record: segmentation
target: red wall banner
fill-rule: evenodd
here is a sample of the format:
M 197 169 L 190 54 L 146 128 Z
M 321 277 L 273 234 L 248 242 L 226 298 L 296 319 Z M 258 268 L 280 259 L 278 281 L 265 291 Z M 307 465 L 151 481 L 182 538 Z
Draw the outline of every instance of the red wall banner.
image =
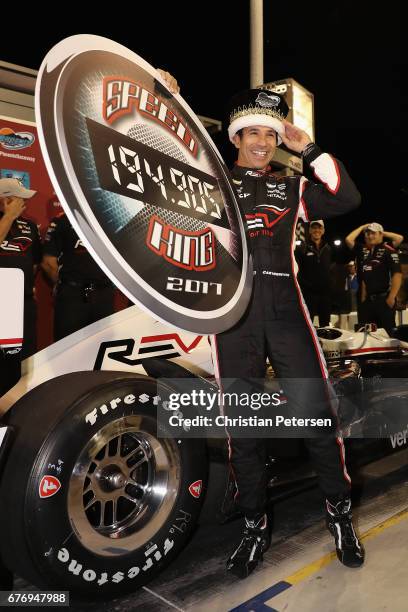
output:
M 17 178 L 22 181 L 25 187 L 37 191 L 36 195 L 28 201 L 24 216 L 33 221 L 39 226 L 40 233 L 42 238 L 51 219 L 62 210 L 48 175 L 43 159 L 37 135 L 37 130 L 34 123 L 21 120 L 13 120 L 0 115 L 0 178 Z M 38 350 L 51 344 L 53 340 L 53 308 L 52 287 L 40 271 L 36 278 L 35 289 L 38 307 L 37 329 L 38 333 Z M 116 303 L 118 309 L 123 308 L 128 302 L 118 296 Z
M 43 237 L 50 219 L 60 211 L 60 206 L 47 173 L 42 156 L 36 130 L 35 124 L 20 120 L 13 120 L 0 116 L 0 178 L 12 177 L 20 179 L 26 188 L 33 189 L 38 192 L 28 203 L 24 216 L 35 222 L 39 227 L 40 232 Z M 52 343 L 52 297 L 51 288 L 42 273 L 37 273 L 35 290 L 38 306 L 38 350 Z

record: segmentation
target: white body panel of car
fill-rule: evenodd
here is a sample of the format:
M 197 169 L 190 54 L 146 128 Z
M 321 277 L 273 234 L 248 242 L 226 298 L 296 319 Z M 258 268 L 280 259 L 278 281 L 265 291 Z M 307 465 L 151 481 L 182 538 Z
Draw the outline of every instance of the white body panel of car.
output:
M 40 351 L 24 361 L 22 365 L 22 376 L 18 383 L 0 399 L 0 415 L 5 413 L 15 402 L 33 388 L 48 380 L 71 372 L 92 370 L 96 369 L 145 373 L 141 361 L 147 357 L 172 357 L 180 365 L 201 376 L 213 376 L 213 369 L 210 344 L 207 337 L 180 330 L 157 321 L 136 306 L 132 306 L 85 327 Z
M 391 338 L 384 329 L 380 328 L 373 331 L 368 330 L 356 332 L 341 329 L 331 328 L 334 331 L 339 332 L 339 337 L 332 339 L 320 338 L 326 358 L 331 358 L 346 357 L 350 358 L 361 357 L 376 354 L 380 355 L 395 352 L 401 349 L 408 349 L 408 343 L 395 338 Z
M 0 416 L 6 412 L 15 402 L 32 389 L 46 381 L 71 372 L 97 370 L 129 371 L 145 374 L 142 363 L 145 357 L 161 357 L 173 359 L 181 366 L 200 376 L 213 377 L 214 371 L 209 338 L 175 328 L 156 320 L 136 306 L 132 306 L 85 327 L 40 351 L 24 361 L 22 365 L 22 377 L 12 389 L 0 398 Z M 352 332 L 347 330 L 338 330 L 339 336 L 334 339 L 319 338 L 327 358 L 364 356 L 365 354 L 393 352 L 401 348 L 408 349 L 408 343 L 389 337 L 384 329 L 373 331 Z

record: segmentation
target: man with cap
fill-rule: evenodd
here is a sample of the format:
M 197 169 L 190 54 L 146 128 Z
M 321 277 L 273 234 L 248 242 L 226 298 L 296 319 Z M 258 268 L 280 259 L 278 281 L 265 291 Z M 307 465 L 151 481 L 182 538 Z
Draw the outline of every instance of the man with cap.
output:
M 379 327 L 384 328 L 390 336 L 395 325 L 395 301 L 402 282 L 401 268 L 398 253 L 396 249 L 404 239 L 402 235 L 391 232 L 385 232 L 382 225 L 376 222 L 363 225 L 351 232 L 346 238 L 346 244 L 354 251 L 357 264 L 357 272 L 361 287 L 359 317 L 359 324 L 374 323 Z M 364 231 L 365 244 L 356 243 L 356 238 Z M 392 240 L 392 245 L 384 241 L 384 237 Z
M 254 281 L 252 297 L 246 312 L 237 325 L 216 337 L 213 343 L 216 371 L 220 378 L 233 378 L 241 382 L 264 377 L 267 357 L 279 379 L 296 379 L 284 393 L 293 406 L 303 406 L 312 379 L 327 380 L 328 374 L 322 351 L 299 288 L 294 251 L 296 226 L 298 217 L 308 222 L 344 214 L 360 206 L 360 195 L 341 162 L 319 149 L 305 132 L 286 121 L 288 106 L 281 95 L 269 90 L 254 89 L 237 94 L 231 102 L 229 137 L 239 153 L 232 174 L 247 232 L 254 265 Z M 243 579 L 254 570 L 270 543 L 266 512 L 265 441 L 235 437 L 230 441 L 230 458 L 237 486 L 239 508 L 245 516 L 242 536 L 227 562 L 227 569 Z M 343 440 L 334 433 L 305 440 L 318 475 L 326 500 L 328 527 L 335 538 L 338 558 L 344 564 L 353 567 L 360 566 L 364 560 L 364 551 L 354 531 L 351 520 L 350 479 L 345 466 Z M 277 177 L 273 175 L 269 166 L 277 146 L 282 142 L 291 150 L 301 155 L 316 177 L 315 183 L 302 176 Z M 324 396 L 324 410 L 329 412 L 331 405 L 326 392 Z M 302 378 L 306 384 L 296 384 Z
M 34 284 L 36 267 L 41 260 L 41 242 L 36 224 L 22 216 L 25 209 L 27 200 L 35 195 L 36 191 L 26 189 L 16 178 L 1 178 L 0 183 L 0 267 L 19 268 L 23 270 L 24 276 L 24 336 L 22 354 L 23 358 L 28 357 L 36 351 L 36 305 L 34 297 Z
M 383 234 L 383 239 L 391 244 L 396 250 L 404 240 L 404 236 L 400 234 L 394 232 L 384 231 L 383 227 L 381 224 L 374 222 L 371 223 L 367 223 L 360 226 L 348 234 L 348 235 L 345 239 L 346 244 L 350 249 L 354 249 L 356 245 L 356 241 L 362 232 L 366 233 L 366 230 L 373 231 L 379 231 Z
M 317 315 L 319 319 L 319 327 L 329 326 L 330 320 L 332 303 L 330 287 L 330 269 L 332 262 L 332 253 L 330 245 L 323 238 L 325 229 L 323 220 L 316 220 L 311 222 L 309 226 L 309 237 L 305 242 L 296 249 L 295 253 L 297 262 L 299 266 L 298 280 L 307 306 L 312 320 Z

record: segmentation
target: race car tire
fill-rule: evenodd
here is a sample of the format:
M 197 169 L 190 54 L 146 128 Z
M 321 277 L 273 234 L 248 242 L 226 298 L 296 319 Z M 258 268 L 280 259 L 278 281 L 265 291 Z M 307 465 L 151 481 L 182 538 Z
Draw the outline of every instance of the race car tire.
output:
M 81 372 L 64 375 L 44 383 L 19 400 L 6 417 L 15 435 L 0 482 L 1 551 L 4 561 L 11 570 L 41 588 L 60 589 L 87 596 L 116 596 L 142 586 L 162 571 L 184 546 L 193 530 L 199 514 L 207 481 L 207 454 L 205 440 L 175 439 L 157 434 L 156 405 L 156 381 L 152 378 L 120 372 Z

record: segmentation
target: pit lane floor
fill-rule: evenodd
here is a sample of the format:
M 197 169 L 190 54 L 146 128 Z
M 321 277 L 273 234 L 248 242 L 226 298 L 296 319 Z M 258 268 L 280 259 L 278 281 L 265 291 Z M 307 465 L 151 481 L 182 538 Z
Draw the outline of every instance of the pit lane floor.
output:
M 133 594 L 108 602 L 95 603 L 72 601 L 70 609 L 80 612 L 158 612 L 175 610 L 201 612 L 211 610 L 215 612 L 237 611 L 290 612 L 333 612 L 342 610 L 375 612 L 380 611 L 405 612 L 408 608 L 407 600 L 408 596 L 406 543 L 408 536 L 408 449 L 365 467 L 354 480 L 356 496 L 355 521 L 358 530 L 363 537 L 367 558 L 364 568 L 355 570 L 343 567 L 333 553 L 333 540 L 325 528 L 324 511 L 321 495 L 316 487 L 274 504 L 272 546 L 265 555 L 263 565 L 249 578 L 241 582 L 225 573 L 225 559 L 233 541 L 239 539 L 241 520 L 224 525 L 199 527 L 189 544 L 172 565 L 146 587 Z M 18 578 L 14 589 L 30 589 L 29 585 Z

